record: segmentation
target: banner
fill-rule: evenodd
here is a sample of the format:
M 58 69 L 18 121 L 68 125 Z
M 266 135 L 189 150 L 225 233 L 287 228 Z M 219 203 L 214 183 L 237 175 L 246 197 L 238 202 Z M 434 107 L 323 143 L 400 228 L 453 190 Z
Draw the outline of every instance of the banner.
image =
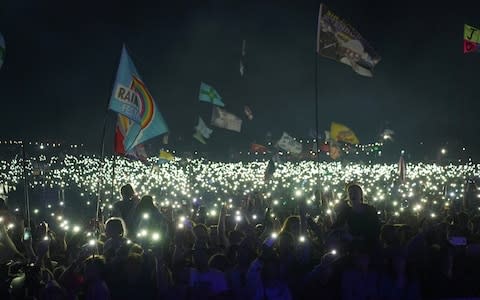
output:
M 358 32 L 358 31 L 336 15 L 324 5 L 321 3 L 318 17 L 317 40 L 317 53 L 323 56 L 351 66 L 354 71 L 360 75 L 369 77 L 373 76 L 373 69 L 380 60 L 379 56 L 363 37 Z
M 346 143 L 355 144 L 359 144 L 359 141 L 354 132 L 346 126 L 338 123 L 332 122 L 331 124 L 330 135 L 331 139 L 342 142 Z
M 213 131 L 213 130 L 207 127 L 205 123 L 201 117 L 199 117 L 198 125 L 195 127 L 196 131 L 202 135 L 203 137 L 208 139 Z
M 132 149 L 137 145 L 147 140 L 162 134 L 168 132 L 168 128 L 162 116 L 157 108 L 154 100 L 139 75 L 124 46 L 123 45 L 118 71 L 109 104 L 110 109 L 126 117 L 133 122 L 123 143 L 127 145 L 125 149 L 127 152 Z
M 294 154 L 300 154 L 302 151 L 302 144 L 294 140 L 291 136 L 284 132 L 282 136 L 278 142 L 277 141 L 277 146 L 282 149 L 286 151 L 290 152 Z
M 230 113 L 223 109 L 217 107 L 213 107 L 212 117 L 211 121 L 211 125 L 233 131 L 240 132 L 241 130 L 242 120 L 238 117 L 231 113 Z
M 129 131 L 134 123 L 126 117 L 122 115 L 118 114 L 117 121 L 114 138 L 114 150 L 115 154 L 142 161 L 146 161 L 148 156 L 147 155 L 143 144 L 139 144 L 132 148 L 127 151 L 125 147 L 129 146 L 124 143 L 126 142 L 125 137 L 128 136 Z
M 464 24 L 464 53 L 476 52 L 480 52 L 480 29 L 474 27 L 466 24 Z
M 2 66 L 5 59 L 6 53 L 6 48 L 5 41 L 2 34 L 0 32 L 0 70 Z
M 201 82 L 199 94 L 199 100 L 205 102 L 207 102 L 216 105 L 216 106 L 225 107 L 225 105 L 222 100 L 222 99 L 216 90 L 212 87 L 202 82 Z

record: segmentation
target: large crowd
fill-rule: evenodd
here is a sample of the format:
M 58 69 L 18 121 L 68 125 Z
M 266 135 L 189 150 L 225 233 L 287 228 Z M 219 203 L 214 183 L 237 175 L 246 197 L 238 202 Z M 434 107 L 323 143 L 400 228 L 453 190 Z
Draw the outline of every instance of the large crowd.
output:
M 477 186 L 478 166 L 471 163 L 462 165 L 407 164 L 407 178 L 399 178 L 396 165 L 289 162 L 218 163 L 202 160 L 176 160 L 161 164 L 147 164 L 122 160 L 101 160 L 90 157 L 66 157 L 61 160 L 53 158 L 44 165 L 49 167 L 36 174 L 32 164 L 28 166 L 31 204 L 28 210 L 10 200 L 0 202 L 0 299 L 450 299 L 464 297 L 480 297 L 480 289 L 475 283 L 480 274 L 480 214 Z M 35 189 L 60 188 L 74 191 L 82 196 L 35 202 Z M 22 163 L 14 161 L 2 167 L 2 185 L 22 185 Z M 101 203 L 96 214 L 95 205 L 99 190 Z

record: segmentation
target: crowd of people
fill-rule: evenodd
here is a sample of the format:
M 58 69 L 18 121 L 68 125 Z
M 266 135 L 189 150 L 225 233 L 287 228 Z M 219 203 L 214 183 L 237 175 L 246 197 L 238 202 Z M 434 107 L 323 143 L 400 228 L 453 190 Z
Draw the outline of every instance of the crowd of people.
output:
M 468 182 L 462 207 L 451 207 L 435 218 L 422 214 L 404 213 L 400 219 L 387 210 L 365 203 L 362 187 L 354 182 L 346 186 L 343 199 L 333 207 L 329 206 L 321 189 L 317 189 L 313 196 L 318 204 L 315 208 L 309 207 L 306 200 L 309 195 L 299 193 L 294 205 L 272 214 L 272 199 L 260 192 L 252 191 L 234 206 L 224 203 L 215 219 L 208 218 L 206 207 L 200 206 L 180 212 L 169 207 L 158 206 L 151 195 L 138 195 L 129 183 L 122 186 L 120 192 L 122 200 L 114 203 L 110 211 L 101 211 L 91 224 L 95 230 L 71 234 L 53 222 L 29 223 L 21 211 L 11 211 L 3 200 L 0 206 L 0 299 L 323 299 L 446 299 L 456 297 L 480 297 L 480 288 L 474 283 L 480 274 L 480 217 L 472 207 L 477 198 L 475 182 Z

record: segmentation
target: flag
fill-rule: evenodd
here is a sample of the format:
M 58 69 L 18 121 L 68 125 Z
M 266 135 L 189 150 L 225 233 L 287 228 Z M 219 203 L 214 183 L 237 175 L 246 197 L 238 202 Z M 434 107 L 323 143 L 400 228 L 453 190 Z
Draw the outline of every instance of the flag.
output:
M 277 142 L 277 146 L 282 149 L 286 151 L 290 152 L 294 154 L 300 154 L 302 151 L 302 144 L 293 139 L 292 137 L 285 132 L 283 132 L 283 134 L 279 141 Z
M 126 137 L 131 126 L 133 122 L 126 117 L 120 114 L 118 114 L 116 128 L 115 126 L 114 147 L 114 152 L 118 155 L 122 155 L 123 157 L 126 153 L 125 138 Z
M 199 117 L 198 125 L 195 128 L 198 133 L 204 138 L 208 139 L 213 131 L 213 130 L 207 127 L 205 123 L 201 117 Z
M 326 130 L 324 131 L 325 137 L 325 142 L 327 143 L 331 140 L 330 131 Z
M 162 150 L 159 153 L 159 159 L 163 161 L 169 161 L 174 160 L 174 155 L 169 152 Z
M 253 120 L 253 113 L 251 109 L 247 106 L 244 106 L 244 112 L 247 117 L 250 121 Z
M 339 141 L 343 142 L 345 143 L 356 144 L 360 143 L 354 132 L 343 124 L 333 122 L 331 123 L 330 136 L 332 140 Z
M 233 131 L 240 132 L 241 130 L 242 120 L 238 117 L 231 113 L 230 113 L 223 109 L 217 107 L 213 107 L 212 117 L 211 121 L 211 125 Z
M 476 52 L 480 52 L 480 29 L 471 26 L 466 24 L 464 24 L 464 53 Z
M 222 100 L 222 99 L 216 90 L 212 87 L 202 82 L 201 82 L 199 94 L 199 100 L 201 101 L 208 102 L 221 107 L 225 107 L 225 105 Z
M 406 165 L 403 154 L 402 156 L 401 154 L 398 165 L 399 177 L 401 183 L 405 183 L 406 181 Z
M 201 134 L 201 133 L 197 131 L 193 134 L 193 138 L 194 138 L 200 142 L 200 143 L 205 144 L 206 144 L 206 142 L 204 138 Z
M 252 143 L 250 146 L 250 152 L 256 153 L 254 152 L 263 153 L 264 153 L 268 152 L 268 148 L 260 144 Z
M 124 139 L 125 149 L 127 152 L 131 149 L 147 140 L 162 134 L 168 132 L 168 127 L 158 109 L 153 98 L 140 77 L 134 65 L 127 52 L 125 46 L 123 46 L 121 57 L 115 82 L 109 104 L 109 109 L 123 115 L 133 122 L 130 127 L 127 134 Z
M 330 142 L 329 145 L 329 155 L 333 160 L 337 160 L 341 155 L 341 150 L 337 143 L 333 142 Z
M 130 129 L 133 124 L 133 122 L 126 117 L 122 115 L 118 114 L 117 121 L 114 138 L 114 150 L 115 154 L 143 161 L 146 161 L 148 156 L 147 155 L 143 144 L 139 144 L 132 148 L 126 151 L 127 146 L 125 143 L 125 138 L 128 134 Z
M 381 138 L 384 140 L 390 140 L 394 141 L 393 140 L 394 131 L 390 129 L 385 129 L 381 134 Z
M 131 159 L 139 160 L 143 162 L 146 162 L 148 158 L 148 156 L 146 152 L 144 144 L 138 144 L 125 155 L 127 157 Z
M 319 11 L 317 33 L 317 53 L 323 56 L 351 66 L 354 71 L 359 74 L 371 78 L 374 66 L 380 61 L 380 57 L 362 36 L 353 27 L 333 13 L 331 10 L 327 9 L 325 5 L 321 4 Z
M 246 69 L 246 63 L 245 59 L 246 53 L 246 40 L 243 40 L 242 43 L 241 57 L 240 62 L 240 67 L 239 69 L 241 77 L 242 77 L 245 75 Z
M 0 70 L 2 66 L 5 59 L 6 53 L 6 48 L 5 41 L 2 34 L 0 32 Z

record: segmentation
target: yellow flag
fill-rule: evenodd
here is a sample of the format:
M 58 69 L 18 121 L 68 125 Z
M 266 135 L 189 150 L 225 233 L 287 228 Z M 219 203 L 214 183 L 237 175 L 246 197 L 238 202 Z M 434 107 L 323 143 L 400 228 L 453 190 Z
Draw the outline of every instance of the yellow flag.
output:
M 174 156 L 170 153 L 162 150 L 159 154 L 159 158 L 163 160 L 167 160 L 169 161 L 174 159 Z
M 330 132 L 330 136 L 333 140 L 352 144 L 359 144 L 359 141 L 354 132 L 343 124 L 332 122 Z

